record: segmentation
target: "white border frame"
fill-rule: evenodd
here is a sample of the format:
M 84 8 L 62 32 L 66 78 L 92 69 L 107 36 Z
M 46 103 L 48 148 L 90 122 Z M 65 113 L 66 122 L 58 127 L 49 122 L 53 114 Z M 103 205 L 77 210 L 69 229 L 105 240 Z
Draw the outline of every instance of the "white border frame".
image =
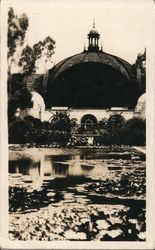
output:
M 147 94 L 146 103 L 147 131 L 147 159 L 146 163 L 147 173 L 147 196 L 146 205 L 147 227 L 147 238 L 146 242 L 95 242 L 79 242 L 63 241 L 61 242 L 57 241 L 53 242 L 27 241 L 26 242 L 22 241 L 15 242 L 8 240 L 8 169 L 8 155 L 7 112 L 7 63 L 6 53 L 7 51 L 7 14 L 8 0 L 1 0 L 1 73 L 0 102 L 0 119 L 1 123 L 0 130 L 1 128 L 0 138 L 1 142 L 0 153 L 0 196 L 1 200 L 0 205 L 0 247 L 4 249 L 75 249 L 155 249 L 155 222 L 154 210 L 155 206 L 155 192 L 154 194 L 155 187 L 154 183 L 155 177 L 155 165 L 154 167 L 155 159 L 154 160 L 155 152 L 155 114 L 154 110 L 155 106 L 155 39 L 155 1 L 151 0 L 140 0 L 149 4 L 151 19 L 150 27 L 148 27 L 150 35 L 148 38 L 146 49 L 147 57 Z M 74 5 L 74 0 L 69 2 Z M 141 1 L 137 0 L 137 4 Z

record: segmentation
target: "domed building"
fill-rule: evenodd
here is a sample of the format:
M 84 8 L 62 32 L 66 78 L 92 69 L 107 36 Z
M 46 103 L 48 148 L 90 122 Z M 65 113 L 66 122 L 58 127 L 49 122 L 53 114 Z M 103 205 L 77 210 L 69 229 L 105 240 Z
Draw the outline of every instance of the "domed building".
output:
M 50 108 L 54 106 L 59 107 L 66 106 L 70 108 L 92 108 L 105 109 L 113 107 L 125 107 L 131 109 L 135 108 L 139 94 L 139 86 L 132 71 L 132 66 L 124 60 L 116 56 L 107 53 L 103 51 L 102 46 L 100 49 L 99 42 L 100 35 L 93 25 L 93 27 L 88 34 L 88 49 L 86 49 L 81 53 L 74 55 L 63 60 L 53 67 L 49 72 L 45 99 L 46 107 Z
M 41 119 L 43 121 L 50 121 L 51 117 L 57 112 L 66 111 L 70 116 L 70 118 L 75 118 L 80 125 L 87 129 L 93 128 L 94 125 L 104 118 L 109 118 L 110 115 L 121 114 L 127 120 L 139 114 L 138 109 L 135 109 L 138 99 L 142 93 L 141 91 L 140 84 L 137 80 L 137 77 L 135 72 L 130 64 L 124 60 L 114 55 L 109 54 L 103 51 L 103 49 L 99 42 L 100 35 L 95 28 L 95 23 L 88 34 L 88 49 L 84 48 L 83 52 L 77 54 L 64 59 L 49 70 L 46 83 L 42 91 L 39 90 L 43 97 L 37 95 L 37 93 L 33 93 L 32 97 L 32 101 L 35 100 L 34 105 L 31 111 L 34 117 Z M 38 112 L 36 111 L 36 107 L 38 107 Z M 30 112 L 29 108 L 26 112 Z M 24 110 L 24 117 L 26 114 Z

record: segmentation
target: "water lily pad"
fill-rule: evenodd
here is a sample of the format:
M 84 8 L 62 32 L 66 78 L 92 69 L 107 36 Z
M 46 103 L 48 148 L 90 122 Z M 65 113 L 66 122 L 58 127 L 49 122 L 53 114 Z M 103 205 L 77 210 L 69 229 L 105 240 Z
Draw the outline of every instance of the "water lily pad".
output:
M 145 240 L 146 238 L 146 233 L 144 232 L 140 232 L 138 235 L 138 236 L 141 240 Z
M 96 221 L 97 227 L 99 230 L 105 229 L 108 229 L 110 225 L 109 224 L 106 220 L 98 220 Z
M 49 192 L 48 194 L 47 192 L 47 197 L 51 197 L 55 196 L 55 193 L 53 192 Z
M 122 223 L 122 219 L 119 217 L 110 216 L 109 220 L 111 223 L 113 225 L 117 223 L 117 224 L 121 224 Z
M 91 220 L 88 218 L 83 218 L 79 220 L 83 223 L 89 222 Z
M 107 233 L 110 237 L 114 238 L 122 234 L 122 231 L 120 229 L 116 229 L 116 230 L 107 231 Z
M 68 230 L 64 233 L 64 237 L 67 239 L 72 240 L 86 240 L 86 234 L 82 232 L 75 232 L 72 230 Z

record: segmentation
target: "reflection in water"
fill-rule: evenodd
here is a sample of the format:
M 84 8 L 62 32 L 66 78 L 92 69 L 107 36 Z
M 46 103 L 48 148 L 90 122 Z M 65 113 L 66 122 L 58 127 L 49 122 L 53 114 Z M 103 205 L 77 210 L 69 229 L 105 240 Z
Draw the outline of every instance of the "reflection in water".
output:
M 69 173 L 68 169 L 69 171 L 69 165 L 67 164 L 63 164 L 55 162 L 53 164 L 54 175 L 57 177 L 62 176 L 63 177 L 67 177 Z
M 9 161 L 9 172 L 12 173 L 20 173 L 24 175 L 28 175 L 32 174 L 30 172 L 31 169 L 33 174 L 33 171 L 34 167 L 36 170 L 36 165 L 38 164 L 34 162 L 30 159 L 26 159 L 22 158 L 18 160 Z
M 76 155 L 64 155 L 66 156 L 60 155 L 41 155 L 39 161 L 36 161 L 32 159 L 23 158 L 21 159 L 9 161 L 9 173 L 20 173 L 24 175 L 37 176 L 49 176 L 62 177 L 66 177 L 70 175 L 73 176 L 80 175 L 84 175 L 86 174 L 94 168 L 94 166 L 87 165 L 83 164 L 80 162 L 83 157 L 84 156 Z
M 9 173 L 19 173 L 18 162 L 18 160 L 11 160 L 13 161 L 9 161 Z
M 94 161 L 91 165 L 87 158 L 89 158 L 79 154 L 73 155 L 48 155 L 42 152 L 37 158 L 33 157 L 32 156 L 28 158 L 28 157 L 25 158 L 23 157 L 16 160 L 10 160 L 9 163 L 9 173 L 14 174 L 22 174 L 23 176 L 27 176 L 26 180 L 22 181 L 27 182 L 31 181 L 32 183 L 33 188 L 40 189 L 42 187 L 44 179 L 57 177 L 58 178 L 64 178 L 80 176 L 87 176 L 91 173 L 92 174 L 98 174 L 102 171 L 102 174 L 107 171 L 107 167 L 105 163 L 104 165 L 104 169 L 100 166 L 96 165 L 94 169 Z M 102 164 L 103 166 L 103 161 Z
M 83 165 L 81 163 L 81 168 L 85 171 L 91 171 L 94 167 L 95 166 Z

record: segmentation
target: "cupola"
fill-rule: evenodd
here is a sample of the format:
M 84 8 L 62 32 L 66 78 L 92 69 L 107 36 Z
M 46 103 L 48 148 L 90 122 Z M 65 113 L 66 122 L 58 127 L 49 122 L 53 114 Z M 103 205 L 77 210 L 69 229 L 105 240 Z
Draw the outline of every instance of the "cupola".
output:
M 88 35 L 88 51 L 90 51 L 94 52 L 99 51 L 99 41 L 100 35 L 96 29 L 95 28 L 95 20 L 93 23 L 93 27 L 90 31 Z

